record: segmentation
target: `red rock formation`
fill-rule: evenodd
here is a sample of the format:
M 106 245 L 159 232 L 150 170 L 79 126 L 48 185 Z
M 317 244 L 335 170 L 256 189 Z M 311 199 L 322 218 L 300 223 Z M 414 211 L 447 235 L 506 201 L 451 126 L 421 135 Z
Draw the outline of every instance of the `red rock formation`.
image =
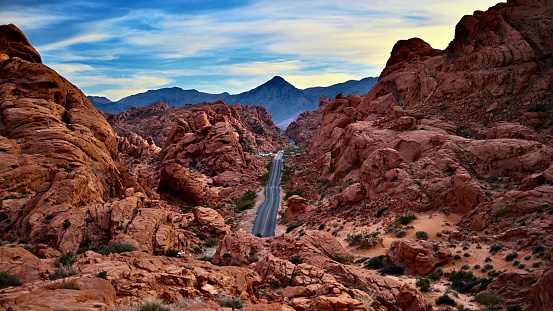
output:
M 316 208 L 316 207 L 308 203 L 306 199 L 301 197 L 297 195 L 292 195 L 286 202 L 286 206 L 283 217 L 287 222 L 295 221 L 299 218 L 304 218 L 313 212 Z
M 425 276 L 437 266 L 443 266 L 452 261 L 452 253 L 445 247 L 439 247 L 437 252 L 434 251 L 434 247 L 428 242 L 424 241 L 396 240 L 391 244 L 389 249 L 386 254 L 389 261 L 394 265 L 404 268 L 405 272 L 409 274 Z
M 175 195 L 185 202 L 195 204 L 218 204 L 221 198 L 232 200 L 259 183 L 264 170 L 264 160 L 251 156 L 251 154 L 272 151 L 285 147 L 287 143 L 280 135 L 280 131 L 274 124 L 265 108 L 256 106 L 249 107 L 237 104 L 230 107 L 221 101 L 209 103 L 172 108 L 161 102 L 142 108 L 133 108 L 118 115 L 106 115 L 120 136 L 118 140 L 121 151 L 126 155 L 125 162 L 135 174 L 144 169 L 155 173 L 150 176 L 152 187 L 157 189 L 159 193 Z M 163 146 L 161 150 L 156 146 Z

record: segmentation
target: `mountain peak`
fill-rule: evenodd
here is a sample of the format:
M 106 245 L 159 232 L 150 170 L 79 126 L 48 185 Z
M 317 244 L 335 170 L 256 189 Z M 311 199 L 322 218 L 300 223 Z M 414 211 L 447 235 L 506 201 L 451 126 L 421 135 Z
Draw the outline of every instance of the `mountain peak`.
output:
M 265 83 L 268 84 L 288 84 L 292 85 L 290 83 L 280 76 L 275 76 L 270 80 Z

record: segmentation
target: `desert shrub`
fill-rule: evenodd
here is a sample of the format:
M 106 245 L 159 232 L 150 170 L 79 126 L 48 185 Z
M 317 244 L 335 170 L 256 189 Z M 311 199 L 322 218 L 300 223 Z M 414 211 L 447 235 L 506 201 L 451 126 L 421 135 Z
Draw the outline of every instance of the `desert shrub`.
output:
M 548 112 L 552 110 L 553 108 L 552 106 L 546 103 L 537 103 L 529 107 L 528 111 L 531 112 Z
M 303 192 L 302 189 L 293 189 L 286 191 L 284 199 L 286 200 L 292 196 L 295 195 L 299 195 L 301 196 Z
M 167 249 L 165 253 L 165 256 L 170 257 L 177 257 L 179 252 L 178 250 L 174 249 Z
M 543 245 L 537 245 L 532 248 L 532 254 L 538 254 L 546 249 L 545 248 Z
M 490 248 L 490 253 L 494 254 L 495 253 L 499 252 L 503 247 L 502 244 L 493 244 Z
M 197 246 L 193 248 L 193 252 L 196 254 L 201 254 L 203 251 L 201 247 Z
M 458 280 L 466 282 L 474 281 L 477 279 L 476 278 L 471 271 L 458 271 L 454 270 L 450 272 L 445 274 L 449 281 L 454 282 L 452 281 Z
M 258 261 L 257 253 L 258 251 L 256 247 L 251 247 L 250 251 L 249 252 L 249 261 L 253 263 L 254 262 Z
M 414 220 L 417 219 L 416 215 L 415 215 L 411 213 L 407 213 L 405 214 L 396 216 L 395 222 L 397 225 L 401 225 L 405 226 L 409 224 Z
M 480 285 L 477 290 L 477 292 L 480 292 L 486 290 L 489 284 L 490 284 L 494 281 L 493 280 L 492 278 L 483 278 L 478 281 L 480 281 Z
M 476 266 L 475 264 L 473 268 L 477 270 L 481 268 L 482 267 L 478 264 L 476 264 Z
M 286 233 L 288 233 L 295 229 L 295 228 L 299 227 L 303 225 L 303 221 L 298 219 L 299 220 L 294 221 L 289 224 L 288 225 L 286 229 Z
M 461 258 L 462 257 L 458 254 L 457 254 L 455 255 L 454 256 L 454 260 L 460 260 Z
M 96 276 L 99 278 L 106 279 L 108 274 L 107 271 L 103 270 L 101 270 Z
M 76 270 L 71 266 L 63 266 L 61 267 L 56 269 L 51 273 L 49 274 L 49 278 L 50 280 L 54 280 L 63 278 L 77 274 Z
M 470 269 L 470 266 L 467 264 L 465 264 L 461 266 L 462 271 L 463 270 L 467 270 Z
M 540 267 L 541 263 L 542 262 L 537 261 L 539 262 L 535 262 L 532 264 L 532 268 L 533 267 L 535 268 Z
M 430 289 L 431 283 L 429 279 L 425 278 L 421 278 L 416 281 L 416 285 L 420 290 L 422 292 L 428 292 Z
M 298 255 L 294 255 L 290 257 L 289 260 L 291 263 L 296 264 L 294 265 L 301 264 L 303 262 L 300 256 Z
M 107 255 L 111 253 L 121 253 L 126 252 L 133 251 L 136 249 L 131 244 L 124 242 L 117 242 L 115 243 L 111 243 L 105 246 L 104 246 L 98 250 L 96 252 L 102 255 Z
M 318 230 L 324 230 L 325 226 L 324 222 L 323 224 L 320 224 L 318 228 Z
M 379 269 L 383 267 L 384 265 L 384 264 L 381 257 L 379 256 L 375 257 L 372 257 L 368 259 L 365 265 L 365 268 L 370 269 Z
M 366 232 L 360 233 L 348 233 L 346 238 L 346 242 L 351 246 L 356 246 L 360 248 L 368 249 L 382 243 L 383 240 L 382 237 L 379 237 L 379 231 L 371 233 Z
M 505 258 L 506 260 L 507 261 L 511 261 L 518 257 L 518 253 L 515 251 L 508 253 Z
M 55 260 L 54 265 L 59 268 L 59 267 L 64 266 L 71 266 L 75 262 L 76 258 L 72 251 L 67 252 L 69 253 L 62 253 L 60 257 Z
M 70 219 L 65 219 L 67 220 L 64 220 L 62 225 L 63 229 L 64 230 L 70 229 L 68 228 L 71 227 L 71 221 L 68 220 Z
M 347 263 L 351 262 L 352 258 L 350 256 L 337 254 L 331 257 L 336 261 L 340 263 Z
M 250 190 L 248 190 L 239 198 L 234 201 L 234 203 L 236 206 L 236 210 L 239 211 L 243 211 L 252 208 L 255 204 L 255 199 L 257 195 L 254 191 Z
M 518 268 L 521 269 L 525 269 L 526 267 L 527 266 L 523 263 L 522 263 L 518 265 Z
M 19 286 L 22 284 L 19 279 L 15 276 L 6 271 L 0 271 L 0 288 L 4 288 L 12 286 Z
M 513 261 L 513 266 L 517 266 L 521 263 L 520 262 L 518 259 Z
M 456 304 L 454 300 L 446 294 L 443 295 L 437 298 L 436 303 L 438 305 L 448 305 L 454 307 L 456 306 Z
M 416 237 L 419 239 L 424 240 L 428 239 L 428 233 L 425 231 L 417 231 L 416 233 Z
M 530 260 L 531 259 L 531 255 L 527 254 L 529 255 L 527 255 L 523 258 L 526 260 Z
M 215 238 L 210 238 L 208 239 L 204 242 L 204 246 L 209 247 L 216 247 L 218 244 L 218 240 Z
M 398 231 L 396 235 L 398 238 L 402 238 L 406 236 L 406 232 L 405 230 L 402 230 Z
M 380 274 L 383 275 L 394 275 L 398 276 L 399 275 L 403 275 L 404 271 L 404 269 L 398 266 L 385 266 L 380 270 Z
M 379 209 L 375 215 L 376 218 L 380 218 L 383 214 L 388 208 L 384 207 L 386 208 L 383 208 Z
M 477 295 L 476 295 L 475 299 L 479 304 L 483 305 L 492 310 L 497 306 L 503 302 L 503 301 L 502 297 L 494 293 L 481 293 Z
M 493 270 L 488 272 L 488 276 L 492 277 L 496 277 L 500 275 L 501 273 L 501 272 L 497 270 Z
M 243 308 L 243 302 L 241 299 L 223 298 L 219 298 L 215 300 L 219 303 L 219 304 L 221 307 L 226 308 L 239 309 Z
M 443 235 L 441 231 L 438 231 L 436 234 L 437 237 L 442 237 L 442 235 Z
M 506 311 L 522 311 L 522 307 L 518 304 L 510 306 L 509 305 L 506 309 Z
M 171 311 L 170 307 L 164 304 L 160 301 L 156 299 L 149 299 L 144 301 L 138 310 L 139 311 Z

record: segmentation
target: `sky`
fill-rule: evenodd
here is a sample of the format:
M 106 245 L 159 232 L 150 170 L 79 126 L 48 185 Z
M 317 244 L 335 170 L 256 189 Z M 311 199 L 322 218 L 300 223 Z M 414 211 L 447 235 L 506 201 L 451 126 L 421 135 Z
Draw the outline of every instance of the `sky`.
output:
M 211 93 L 227 92 L 235 94 L 247 91 L 278 75 L 299 88 L 329 85 L 370 76 L 377 77 L 384 67 L 393 46 L 398 40 L 419 37 L 439 49 L 444 49 L 453 38 L 455 26 L 462 16 L 493 6 L 499 0 L 400 0 L 317 0 L 270 0 L 252 1 L 230 0 L 167 0 L 163 1 L 141 0 L 124 1 L 110 0 L 79 1 L 75 0 L 0 0 L 0 24 L 13 23 L 21 29 L 41 55 L 44 63 L 71 81 L 89 95 L 105 96 L 115 101 L 127 96 L 148 90 L 174 86 Z

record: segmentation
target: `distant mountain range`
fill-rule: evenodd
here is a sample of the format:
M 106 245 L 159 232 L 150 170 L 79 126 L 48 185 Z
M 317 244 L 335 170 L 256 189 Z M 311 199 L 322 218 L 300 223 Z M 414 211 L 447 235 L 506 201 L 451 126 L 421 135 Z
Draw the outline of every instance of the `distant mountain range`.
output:
M 353 80 L 325 87 L 313 87 L 302 90 L 297 88 L 281 77 L 276 76 L 265 83 L 249 91 L 234 95 L 227 93 L 213 94 L 201 92 L 194 90 L 184 90 L 178 87 L 166 88 L 144 92 L 126 97 L 118 101 L 114 102 L 105 97 L 87 96 L 98 110 L 111 113 L 118 113 L 128 110 L 131 106 L 140 107 L 146 106 L 161 100 L 171 106 L 181 106 L 205 102 L 212 102 L 222 98 L 228 105 L 239 102 L 245 105 L 257 105 L 266 107 L 271 115 L 276 125 L 283 129 L 291 122 L 295 120 L 300 113 L 307 110 L 313 110 L 317 108 L 320 96 L 325 95 L 332 99 L 339 93 L 348 94 L 366 94 L 377 81 L 377 78 L 370 77 L 359 80 Z

